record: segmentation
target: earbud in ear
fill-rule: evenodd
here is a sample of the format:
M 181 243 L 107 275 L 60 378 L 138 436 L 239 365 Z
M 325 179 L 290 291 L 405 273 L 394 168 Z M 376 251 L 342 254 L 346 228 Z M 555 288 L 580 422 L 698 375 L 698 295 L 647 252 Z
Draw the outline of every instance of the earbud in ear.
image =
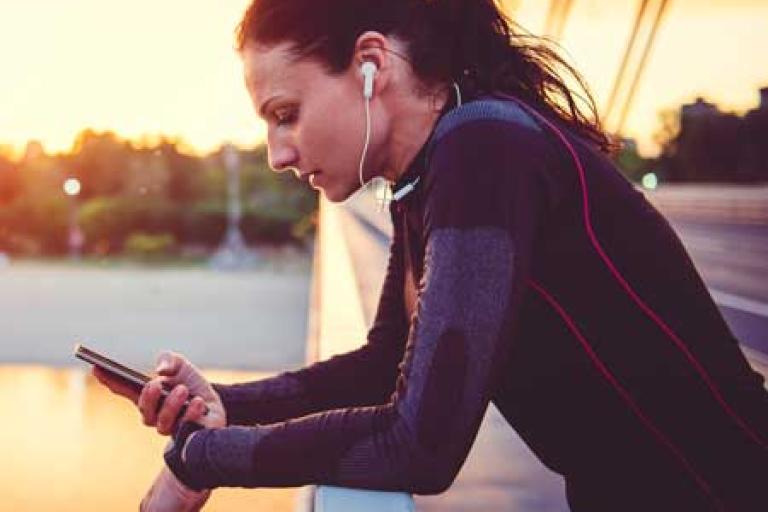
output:
M 370 99 L 373 97 L 374 85 L 374 81 L 375 75 L 377 71 L 377 65 L 370 61 L 364 61 L 361 67 L 361 71 L 364 77 L 364 85 L 363 94 L 366 99 Z

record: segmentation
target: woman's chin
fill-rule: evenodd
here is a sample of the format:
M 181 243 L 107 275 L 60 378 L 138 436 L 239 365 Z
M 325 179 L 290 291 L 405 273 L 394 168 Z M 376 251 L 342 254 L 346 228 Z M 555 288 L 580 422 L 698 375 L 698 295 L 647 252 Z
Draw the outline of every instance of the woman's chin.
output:
M 355 191 L 354 187 L 353 189 L 347 190 L 341 187 L 317 187 L 323 194 L 328 201 L 335 203 L 341 203 L 345 201 L 352 196 Z
M 324 190 L 326 189 L 321 189 L 321 191 L 327 200 L 333 203 L 341 203 L 350 197 L 351 194 L 342 194 L 334 193 L 334 191 Z

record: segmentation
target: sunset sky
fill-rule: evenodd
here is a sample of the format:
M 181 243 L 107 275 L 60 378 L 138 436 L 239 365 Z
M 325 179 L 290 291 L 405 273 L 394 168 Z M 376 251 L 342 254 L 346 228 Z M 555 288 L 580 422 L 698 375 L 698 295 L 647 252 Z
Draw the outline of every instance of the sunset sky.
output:
M 249 146 L 262 140 L 263 129 L 253 112 L 242 83 L 239 59 L 232 49 L 234 28 L 249 0 L 133 0 L 129 2 L 113 0 L 0 0 L 0 144 L 21 148 L 28 139 L 39 139 L 50 152 L 69 149 L 77 132 L 86 127 L 109 129 L 133 139 L 145 134 L 164 134 L 181 137 L 199 151 L 205 152 L 228 140 Z M 658 126 L 658 112 L 702 96 L 728 110 L 745 111 L 757 105 L 759 87 L 768 85 L 768 0 L 672 0 L 627 125 L 627 134 L 637 138 L 645 154 L 655 152 L 650 136 Z M 600 105 L 604 105 L 629 34 L 639 0 L 576 0 L 562 43 L 574 65 L 586 76 Z M 507 0 L 510 9 L 517 4 L 516 19 L 535 34 L 542 30 L 548 3 L 539 0 Z

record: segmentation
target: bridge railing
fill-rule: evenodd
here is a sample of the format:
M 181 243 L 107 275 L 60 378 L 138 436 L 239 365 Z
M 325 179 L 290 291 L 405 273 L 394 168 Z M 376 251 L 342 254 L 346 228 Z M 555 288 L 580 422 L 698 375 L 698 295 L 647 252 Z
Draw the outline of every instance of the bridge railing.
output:
M 697 184 L 664 184 L 654 191 L 643 191 L 649 201 L 663 213 L 673 219 L 706 222 L 764 224 L 768 224 L 768 185 Z
M 325 359 L 354 349 L 365 342 L 367 333 L 365 307 L 359 288 L 354 264 L 340 215 L 340 207 L 321 198 L 318 234 L 316 238 L 313 264 L 308 326 L 307 361 L 312 362 Z M 377 512 L 411 512 L 415 509 L 412 497 L 406 493 L 384 492 L 328 486 L 305 487 L 301 492 L 296 508 L 297 512 L 352 512 L 356 511 Z

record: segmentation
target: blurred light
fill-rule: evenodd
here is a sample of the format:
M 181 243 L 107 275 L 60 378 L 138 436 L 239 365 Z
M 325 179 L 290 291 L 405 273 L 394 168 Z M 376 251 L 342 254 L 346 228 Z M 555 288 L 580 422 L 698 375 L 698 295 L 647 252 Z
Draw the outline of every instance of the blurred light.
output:
M 81 185 L 79 180 L 75 178 L 69 178 L 64 182 L 63 189 L 65 193 L 70 196 L 76 196 L 80 193 L 81 189 Z
M 642 185 L 645 189 L 652 190 L 656 189 L 658 186 L 658 176 L 654 173 L 646 173 L 642 178 Z
M 114 503 L 135 503 L 148 482 L 152 482 L 157 470 L 157 456 L 163 448 L 164 440 L 149 429 L 138 428 L 135 409 L 97 383 L 84 366 L 76 369 L 57 369 L 33 366 L 2 366 L 0 370 L 0 409 L 14 411 L 14 421 L 3 426 L 3 436 L 13 441 L 3 444 L 3 457 L 14 462 L 14 472 L 4 473 L 0 479 L 0 495 L 3 499 L 3 510 L 31 511 L 38 510 L 56 510 L 60 512 L 75 512 L 109 510 L 131 510 L 129 506 L 122 508 Z M 270 496 L 262 496 L 249 490 L 232 490 L 233 496 L 213 496 L 209 504 L 211 510 L 292 510 L 292 503 L 296 498 L 293 490 L 285 488 Z M 215 374 L 212 378 L 221 377 L 217 382 L 235 383 L 265 378 L 264 374 L 229 371 Z M 60 437 L 47 435 L 50 421 L 55 421 L 57 431 L 68 440 L 63 444 Z M 40 486 L 42 479 L 56 481 L 42 492 Z M 109 492 L 92 492 L 93 485 Z M 33 407 L 18 407 L 19 403 L 37 405 Z M 114 465 L 113 457 L 120 460 L 120 464 Z

